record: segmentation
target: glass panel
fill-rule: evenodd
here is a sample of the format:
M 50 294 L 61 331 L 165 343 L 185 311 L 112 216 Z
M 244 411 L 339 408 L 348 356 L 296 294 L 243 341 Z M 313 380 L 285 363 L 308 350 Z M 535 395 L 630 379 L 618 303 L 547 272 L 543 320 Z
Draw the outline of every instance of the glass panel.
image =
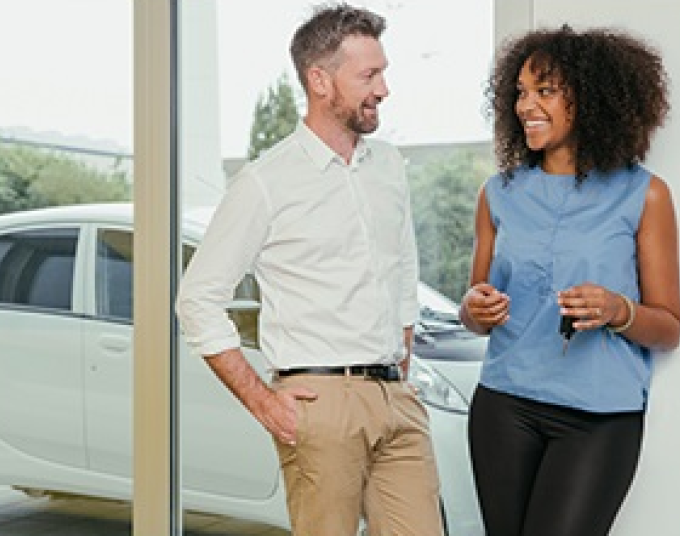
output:
M 131 294 L 122 262 L 126 255 L 113 240 L 102 245 L 98 261 L 95 223 L 116 221 L 119 207 L 131 208 L 132 188 L 132 0 L 0 0 L 0 49 L 5 50 L 0 95 L 0 461 L 0 534 L 125 534 L 130 530 L 130 426 Z M 104 287 L 94 273 L 99 263 L 106 265 Z
M 426 382 L 434 378 L 439 404 L 427 396 L 441 473 L 443 506 L 451 534 L 482 535 L 469 467 L 466 444 L 466 401 L 475 384 L 486 341 L 465 330 L 458 320 L 458 304 L 467 282 L 472 242 L 473 211 L 479 185 L 492 172 L 491 131 L 481 115 L 483 87 L 492 53 L 492 0 L 456 3 L 448 0 L 368 0 L 360 3 L 386 16 L 388 28 L 382 39 L 390 64 L 386 74 L 390 94 L 380 108 L 381 126 L 373 136 L 396 144 L 406 160 L 420 257 L 422 322 L 417 326 L 416 351 L 424 356 L 416 373 Z M 290 39 L 297 25 L 311 13 L 314 1 L 298 0 L 282 3 L 265 0 L 239 2 L 216 0 L 212 2 L 182 1 L 181 140 L 184 231 L 198 243 L 212 210 L 240 168 L 293 130 L 305 111 L 305 99 L 288 54 Z M 271 439 L 207 368 L 199 356 L 186 356 L 181 377 L 183 496 L 186 508 L 202 511 L 220 521 L 226 533 L 231 526 L 266 524 L 283 533 L 289 530 L 278 461 Z M 250 274 L 239 286 L 227 312 L 239 330 L 245 355 L 266 381 L 269 377 L 258 341 L 257 315 L 260 298 L 256 280 Z M 184 342 L 180 352 L 190 354 Z M 243 206 L 243 211 L 261 209 Z

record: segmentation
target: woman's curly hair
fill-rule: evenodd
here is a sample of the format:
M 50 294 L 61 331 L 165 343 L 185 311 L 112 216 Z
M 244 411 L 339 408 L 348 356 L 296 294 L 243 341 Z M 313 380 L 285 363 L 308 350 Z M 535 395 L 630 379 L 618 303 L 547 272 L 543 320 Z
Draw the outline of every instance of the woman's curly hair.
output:
M 487 117 L 493 120 L 495 154 L 500 171 L 510 180 L 514 168 L 523 164 L 533 167 L 542 161 L 542 151 L 533 151 L 526 145 L 524 131 L 515 111 L 518 76 L 526 60 L 531 58 L 532 68 L 540 77 L 557 78 L 570 106 L 575 106 L 574 130 L 577 143 L 576 168 L 577 181 L 582 181 L 590 169 L 606 171 L 643 161 L 650 147 L 651 137 L 656 128 L 662 125 L 669 111 L 668 78 L 658 51 L 642 40 L 622 31 L 600 28 L 577 32 L 566 25 L 558 29 L 539 29 L 507 41 L 500 47 L 485 90 Z

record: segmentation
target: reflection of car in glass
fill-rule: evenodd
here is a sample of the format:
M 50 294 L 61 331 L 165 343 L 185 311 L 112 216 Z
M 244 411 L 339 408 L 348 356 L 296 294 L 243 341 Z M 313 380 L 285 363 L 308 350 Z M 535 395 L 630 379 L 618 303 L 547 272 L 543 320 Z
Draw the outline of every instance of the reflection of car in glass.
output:
M 124 499 L 131 498 L 132 450 L 132 206 L 125 203 L 43 209 L 0 216 L 0 461 L 0 483 L 31 491 L 42 490 Z M 200 358 L 192 355 L 180 344 L 180 365 L 183 504 L 187 509 L 214 513 L 286 527 L 288 522 L 275 449 L 266 432 L 221 385 Z M 450 534 L 482 535 L 469 467 L 466 440 L 468 398 L 479 364 L 475 362 L 459 363 L 415 358 L 410 377 L 428 406 L 442 486 L 442 500 Z M 263 377 L 268 377 L 258 345 L 259 288 L 250 274 L 241 283 L 227 312 L 239 327 L 246 356 Z M 185 266 L 200 240 L 211 212 L 207 210 L 185 214 L 182 253 Z M 464 366 L 458 372 L 447 364 Z

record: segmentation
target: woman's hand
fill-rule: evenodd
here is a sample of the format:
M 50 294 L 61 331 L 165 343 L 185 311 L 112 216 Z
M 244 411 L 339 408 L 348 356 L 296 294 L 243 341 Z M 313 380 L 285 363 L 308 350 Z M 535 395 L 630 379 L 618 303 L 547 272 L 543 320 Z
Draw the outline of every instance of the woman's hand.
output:
M 602 286 L 589 283 L 584 283 L 558 292 L 557 299 L 560 309 L 560 313 L 564 316 L 575 317 L 574 328 L 579 331 L 599 328 L 611 323 L 616 325 L 625 323 L 628 315 L 627 306 L 620 295 Z
M 509 297 L 505 294 L 499 291 L 491 285 L 487 283 L 478 283 L 470 288 L 463 297 L 461 318 L 468 328 L 478 333 L 487 333 L 496 325 L 504 324 L 509 319 Z

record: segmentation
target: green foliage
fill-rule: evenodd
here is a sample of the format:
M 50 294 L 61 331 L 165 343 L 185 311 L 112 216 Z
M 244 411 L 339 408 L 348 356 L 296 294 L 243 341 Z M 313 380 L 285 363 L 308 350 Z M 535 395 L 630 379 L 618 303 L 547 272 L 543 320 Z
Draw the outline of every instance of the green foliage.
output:
M 294 130 L 299 118 L 294 95 L 294 91 L 287 77 L 284 73 L 278 80 L 275 86 L 268 88 L 266 95 L 259 98 L 254 112 L 250 135 L 250 145 L 248 151 L 248 159 L 253 160 L 259 156 L 261 152 L 271 147 Z
M 428 284 L 456 301 L 460 300 L 468 286 L 474 226 L 474 215 L 478 191 L 483 182 L 491 173 L 493 166 L 491 156 L 483 150 L 452 146 L 449 155 L 428 161 L 420 166 L 408 166 L 408 173 L 412 196 L 413 217 L 418 245 L 421 279 Z
M 75 157 L 29 147 L 10 145 L 4 146 L 0 145 L 0 213 L 4 213 L 48 206 L 110 201 L 123 201 L 131 199 L 131 186 L 124 171 L 105 172 L 87 164 Z

